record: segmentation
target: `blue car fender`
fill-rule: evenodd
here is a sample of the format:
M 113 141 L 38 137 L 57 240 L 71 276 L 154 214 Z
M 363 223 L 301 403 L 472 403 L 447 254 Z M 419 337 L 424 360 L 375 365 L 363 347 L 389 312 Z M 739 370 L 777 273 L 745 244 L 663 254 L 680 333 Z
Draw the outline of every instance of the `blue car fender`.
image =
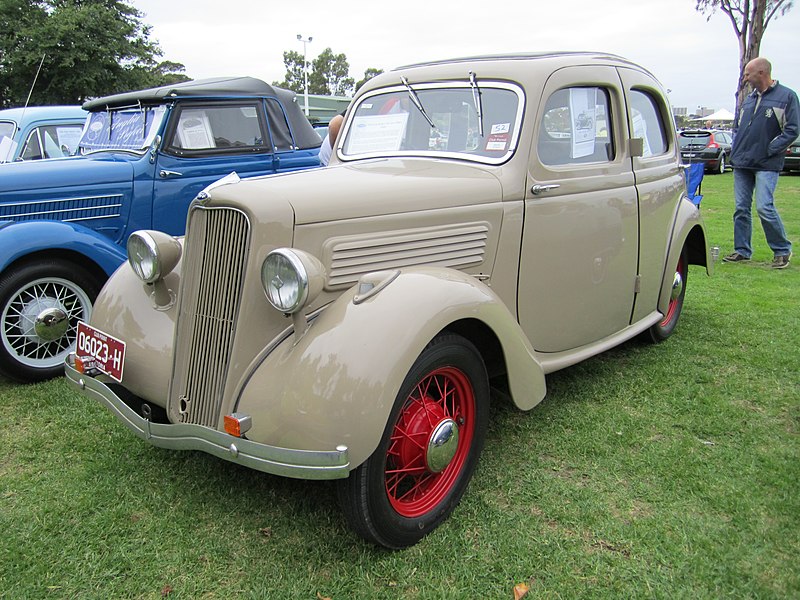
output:
M 545 396 L 544 372 L 535 357 L 532 347 L 513 316 L 490 288 L 470 275 L 447 268 L 421 267 L 402 270 L 390 283 L 366 299 L 357 297 L 359 285 L 344 293 L 312 320 L 304 333 L 291 335 L 254 364 L 251 374 L 243 380 L 236 403 L 236 412 L 252 415 L 252 428 L 246 436 L 252 440 L 286 447 L 313 450 L 348 446 L 351 468 L 355 468 L 370 456 L 379 443 L 397 395 L 408 372 L 427 344 L 439 333 L 457 323 L 459 333 L 469 338 L 469 329 L 493 332 L 502 352 L 512 398 L 518 407 L 529 410 Z M 476 343 L 479 351 L 487 350 Z
M 97 232 L 77 224 L 57 221 L 39 221 L 9 222 L 0 222 L 0 272 L 4 271 L 15 262 L 36 253 L 66 251 L 79 254 L 94 262 L 109 276 L 126 260 L 126 250 Z

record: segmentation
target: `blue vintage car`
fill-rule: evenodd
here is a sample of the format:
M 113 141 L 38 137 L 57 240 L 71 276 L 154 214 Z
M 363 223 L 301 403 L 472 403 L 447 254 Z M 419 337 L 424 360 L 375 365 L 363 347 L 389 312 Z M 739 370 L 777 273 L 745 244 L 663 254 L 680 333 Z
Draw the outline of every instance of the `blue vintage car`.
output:
M 95 99 L 82 106 L 89 113 L 79 145 L 80 156 L 52 160 L 10 163 L 0 167 L 0 373 L 20 381 L 37 381 L 63 373 L 62 362 L 74 344 L 78 321 L 88 320 L 96 294 L 113 271 L 126 259 L 125 243 L 130 232 L 141 229 L 157 229 L 177 236 L 184 233 L 187 208 L 194 197 L 208 185 L 234 171 L 241 178 L 317 167 L 320 140 L 296 102 L 294 93 L 251 78 L 221 78 L 195 81 Z
M 79 106 L 38 106 L 0 110 L 0 163 L 22 160 L 35 160 L 45 158 L 54 158 L 72 155 L 77 151 L 77 145 L 88 113 Z

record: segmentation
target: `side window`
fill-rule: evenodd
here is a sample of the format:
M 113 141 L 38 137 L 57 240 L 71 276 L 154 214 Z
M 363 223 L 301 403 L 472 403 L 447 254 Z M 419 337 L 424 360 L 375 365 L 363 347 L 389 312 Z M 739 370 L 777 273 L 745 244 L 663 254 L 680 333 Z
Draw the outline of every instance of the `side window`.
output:
M 285 114 L 281 105 L 277 100 L 271 99 L 266 99 L 266 105 L 267 113 L 272 140 L 275 150 L 279 151 L 292 150 L 294 149 L 293 139 Z
M 613 161 L 615 156 L 608 90 L 596 87 L 576 87 L 562 89 L 555 92 L 548 98 L 540 125 L 537 146 L 539 158 L 542 163 L 553 166 Z
M 659 155 L 665 153 L 668 147 L 664 124 L 657 103 L 650 94 L 640 90 L 632 90 L 630 95 L 631 99 L 631 120 L 634 138 L 642 138 L 644 142 L 644 157 Z
M 179 154 L 200 153 L 205 154 L 252 152 L 265 147 L 263 128 L 257 105 L 184 106 L 179 107 L 167 148 Z

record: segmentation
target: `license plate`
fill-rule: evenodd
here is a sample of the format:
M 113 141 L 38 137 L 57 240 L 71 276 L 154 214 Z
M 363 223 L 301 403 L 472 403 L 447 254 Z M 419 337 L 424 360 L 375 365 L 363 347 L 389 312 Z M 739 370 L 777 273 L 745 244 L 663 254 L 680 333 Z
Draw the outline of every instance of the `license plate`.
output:
M 791 149 L 794 154 L 800 154 L 800 147 L 795 147 Z
M 682 157 L 687 158 L 693 158 L 697 155 L 694 153 L 686 153 L 682 155 L 684 156 Z
M 79 322 L 77 333 L 76 356 L 85 361 L 87 365 L 97 369 L 118 381 L 122 381 L 125 347 L 125 342 L 119 340 L 94 328 L 83 322 Z

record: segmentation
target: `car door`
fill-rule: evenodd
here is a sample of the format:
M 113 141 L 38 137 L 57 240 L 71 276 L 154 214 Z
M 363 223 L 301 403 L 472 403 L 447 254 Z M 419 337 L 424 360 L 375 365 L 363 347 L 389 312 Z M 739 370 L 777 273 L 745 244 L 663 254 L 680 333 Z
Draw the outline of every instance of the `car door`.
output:
M 635 296 L 639 238 L 637 197 L 628 146 L 624 94 L 618 74 L 613 67 L 594 66 L 564 68 L 553 73 L 544 87 L 536 114 L 528 171 L 518 293 L 518 312 L 520 324 L 537 351 L 552 353 L 577 348 L 615 333 L 628 325 Z
M 187 208 L 196 194 L 209 184 L 234 171 L 242 178 L 275 173 L 275 156 L 270 140 L 261 99 L 202 103 L 180 103 L 173 109 L 164 134 L 164 140 L 157 156 L 154 172 L 153 205 L 153 228 L 175 235 L 184 233 Z
M 669 107 L 655 80 L 646 73 L 632 68 L 620 68 L 628 109 L 628 124 L 630 137 L 644 141 L 641 156 L 632 156 L 639 206 L 639 223 L 641 240 L 646 240 L 646 251 L 641 252 L 638 269 L 639 289 L 632 317 L 634 323 L 656 310 L 662 281 L 665 274 L 666 262 L 676 211 L 685 188 L 684 176 L 678 165 L 679 146 Z M 669 273 L 673 273 L 675 265 L 671 265 Z

